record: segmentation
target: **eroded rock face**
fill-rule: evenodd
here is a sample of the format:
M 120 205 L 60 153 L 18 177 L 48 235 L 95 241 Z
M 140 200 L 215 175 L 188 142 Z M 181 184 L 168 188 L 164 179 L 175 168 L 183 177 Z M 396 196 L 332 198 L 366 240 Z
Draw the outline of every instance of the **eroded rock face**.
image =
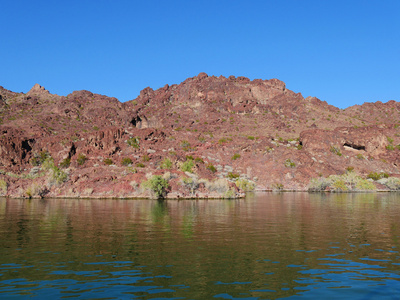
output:
M 148 197 L 152 194 L 141 187 L 141 183 L 154 175 L 167 176 L 170 184 L 166 197 L 211 197 L 240 192 L 234 183 L 238 176 L 255 184 L 259 190 L 278 188 L 305 190 L 312 177 L 341 174 L 350 167 L 363 176 L 371 172 L 384 172 L 395 175 L 400 173 L 400 130 L 397 125 L 400 106 L 398 102 L 370 103 L 341 110 L 313 97 L 304 98 L 301 94 L 288 90 L 283 82 L 277 79 L 265 80 L 231 76 L 211 76 L 202 73 L 177 85 L 167 85 L 157 90 L 145 88 L 136 99 L 121 104 L 117 99 L 84 91 L 76 91 L 64 97 L 52 94 L 37 83 L 27 94 L 13 92 L 0 87 L 0 180 L 4 180 L 6 188 L 0 194 L 17 197 L 28 195 L 26 191 L 38 187 L 35 196 L 70 197 Z M 54 179 L 54 170 L 45 170 L 39 157 L 52 157 L 56 166 L 68 176 L 60 182 Z M 183 165 L 191 160 L 191 172 Z

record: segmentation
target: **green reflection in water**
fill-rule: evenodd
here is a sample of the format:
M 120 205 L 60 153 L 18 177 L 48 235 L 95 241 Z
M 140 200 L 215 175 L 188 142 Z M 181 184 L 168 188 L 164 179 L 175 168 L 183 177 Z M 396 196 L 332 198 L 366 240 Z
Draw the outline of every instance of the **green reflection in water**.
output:
M 363 285 L 359 295 L 353 295 L 356 282 L 369 286 L 381 283 L 385 288 L 389 279 L 398 282 L 400 265 L 399 250 L 400 197 L 396 194 L 333 194 L 278 193 L 274 194 L 253 194 L 243 200 L 184 200 L 180 201 L 51 199 L 43 200 L 0 199 L 0 295 L 15 292 L 42 296 L 51 290 L 56 295 L 87 295 L 96 291 L 109 297 L 120 297 L 124 295 L 168 297 L 182 297 L 190 299 L 204 299 L 234 297 L 277 298 L 322 291 L 321 297 L 332 296 L 331 288 L 336 288 L 333 296 L 358 296 L 370 291 Z M 15 284 L 14 279 L 25 280 L 20 288 Z M 398 285 L 391 283 L 392 289 L 399 289 Z

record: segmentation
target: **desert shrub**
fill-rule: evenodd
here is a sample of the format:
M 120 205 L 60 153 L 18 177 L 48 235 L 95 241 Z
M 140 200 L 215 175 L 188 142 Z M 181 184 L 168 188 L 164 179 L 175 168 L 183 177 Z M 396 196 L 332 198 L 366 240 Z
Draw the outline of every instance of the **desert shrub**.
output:
M 217 170 L 212 163 L 209 163 L 206 168 L 212 172 L 213 173 L 217 172 Z
M 2 196 L 6 195 L 8 186 L 6 181 L 2 179 L 0 179 L 0 195 Z
M 383 178 L 388 178 L 389 176 L 388 174 L 383 172 L 379 173 L 375 172 L 372 172 L 367 175 L 367 178 L 374 179 L 372 180 L 376 181 Z
M 388 150 L 393 150 L 396 148 L 391 144 L 387 145 L 385 148 Z
M 360 178 L 357 182 L 356 185 L 356 189 L 359 190 L 363 191 L 370 190 L 375 190 L 376 188 L 373 182 L 369 181 L 365 179 Z
M 80 166 L 84 164 L 86 162 L 87 158 L 84 154 L 80 153 L 77 158 L 77 162 L 79 166 L 80 164 Z
M 229 172 L 227 176 L 229 179 L 234 180 L 238 179 L 240 176 L 238 173 Z
M 385 183 L 384 184 L 391 190 L 400 190 L 400 179 L 395 177 L 389 177 Z
M 142 182 L 141 186 L 145 189 L 150 191 L 156 199 L 157 198 L 163 198 L 166 196 L 167 190 L 169 186 L 168 181 L 161 176 L 159 175 L 155 175 L 146 181 Z
M 223 197 L 223 198 L 227 199 L 231 199 L 236 198 L 236 194 L 234 189 L 228 189 L 225 193 Z
M 358 159 L 363 160 L 364 158 L 365 157 L 361 154 L 357 154 L 356 157 Z
M 49 157 L 43 162 L 42 167 L 43 169 L 48 171 L 49 173 L 49 182 L 51 185 L 54 184 L 61 184 L 67 181 L 68 179 L 68 174 L 58 168 L 54 163 L 53 157 Z
M 171 169 L 172 167 L 172 161 L 168 158 L 163 158 L 165 159 L 161 162 L 160 167 L 162 169 Z
M 322 191 L 326 190 L 326 188 L 330 186 L 330 182 L 328 179 L 321 177 L 317 178 L 312 178 L 308 186 L 308 191 Z
M 203 183 L 204 184 L 206 189 L 211 192 L 216 192 L 222 194 L 226 193 L 229 189 L 229 182 L 225 179 L 221 178 L 213 181 L 209 181 L 205 179 L 203 179 L 199 180 L 199 183 Z
M 140 144 L 140 141 L 138 137 L 132 137 L 128 139 L 127 142 L 128 145 L 134 148 L 139 148 Z
M 331 187 L 334 191 L 348 191 L 349 189 L 346 184 L 344 180 L 339 178 L 337 178 L 332 182 Z
M 140 168 L 144 168 L 145 166 L 143 163 L 139 162 L 136 164 L 136 167 Z
M 132 159 L 130 158 L 124 158 L 121 160 L 121 164 L 124 166 L 128 166 L 132 164 Z
M 292 168 L 296 167 L 296 164 L 290 159 L 286 159 L 284 165 L 286 166 L 284 167 L 288 167 Z
M 284 186 L 283 184 L 279 183 L 275 183 L 273 184 L 272 185 L 272 190 L 276 191 L 280 191 L 283 190 Z
M 248 191 L 253 191 L 255 188 L 255 183 L 246 179 L 238 179 L 235 183 L 238 188 L 242 190 L 247 192 Z
M 246 137 L 250 140 L 254 140 L 256 138 L 253 136 L 248 136 Z
M 184 151 L 188 151 L 192 149 L 190 144 L 187 140 L 183 140 L 181 143 L 181 146 Z
M 221 138 L 220 140 L 219 138 L 218 144 L 221 145 L 222 145 L 227 142 L 227 139 L 225 138 Z
M 112 165 L 113 163 L 112 159 L 108 158 L 107 158 L 103 160 L 103 163 L 107 165 Z
M 188 159 L 193 160 L 194 160 L 193 156 L 191 155 L 186 155 L 186 160 L 190 160 Z
M 330 151 L 331 152 L 339 156 L 342 156 L 342 154 L 339 147 L 333 146 L 331 146 Z
M 70 166 L 71 160 L 70 158 L 66 158 L 62 160 L 59 165 L 61 168 L 68 168 Z
M 34 154 L 34 157 L 31 158 L 30 163 L 34 166 L 38 166 L 40 165 L 50 156 L 48 152 L 46 151 L 42 151 L 38 154 Z
M 188 177 L 185 177 L 181 178 L 181 184 L 190 190 L 191 194 L 193 194 L 195 190 L 199 187 L 199 183 L 197 179 L 196 178 Z
M 353 166 L 349 166 L 346 168 L 346 172 L 353 172 L 354 171 L 354 167 Z
M 142 158 L 143 162 L 147 162 L 151 159 L 150 158 L 149 156 L 145 154 L 145 155 L 142 156 Z
M 195 158 L 195 163 L 199 163 L 204 164 L 204 160 L 202 158 L 198 157 Z
M 185 161 L 181 166 L 181 170 L 185 172 L 189 172 L 191 173 L 193 172 L 192 169 L 194 167 L 194 163 L 193 160 L 189 159 Z
M 231 159 L 234 160 L 238 159 L 242 156 L 238 153 L 235 153 L 232 157 Z

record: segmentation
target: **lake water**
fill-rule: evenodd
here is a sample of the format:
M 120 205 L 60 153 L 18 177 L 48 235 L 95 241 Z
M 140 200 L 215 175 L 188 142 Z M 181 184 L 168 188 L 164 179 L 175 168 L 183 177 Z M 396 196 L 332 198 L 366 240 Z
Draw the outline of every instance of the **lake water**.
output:
M 400 194 L 390 193 L 347 194 L 269 193 L 258 193 L 239 200 L 180 200 L 157 201 L 149 200 L 101 200 L 57 199 L 31 200 L 0 198 L 0 299 L 22 299 L 35 297 L 39 299 L 268 299 L 284 298 L 303 299 L 400 299 Z

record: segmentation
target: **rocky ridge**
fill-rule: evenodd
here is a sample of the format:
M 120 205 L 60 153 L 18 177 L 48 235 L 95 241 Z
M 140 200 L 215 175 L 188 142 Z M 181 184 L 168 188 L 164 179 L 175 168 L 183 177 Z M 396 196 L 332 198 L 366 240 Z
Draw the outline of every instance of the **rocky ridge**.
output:
M 216 77 L 202 73 L 177 85 L 167 85 L 157 90 L 145 88 L 136 99 L 123 103 L 114 98 L 83 91 L 76 91 L 66 96 L 56 96 L 37 84 L 27 93 L 16 93 L 0 87 L 0 194 L 13 197 L 154 197 L 154 190 L 143 184 L 158 175 L 168 184 L 160 195 L 168 198 L 191 197 L 233 197 L 242 195 L 243 190 L 253 186 L 259 190 L 287 189 L 292 190 L 307 190 L 311 179 L 343 174 L 350 170 L 365 179 L 372 173 L 386 174 L 397 178 L 399 173 L 400 136 L 399 123 L 400 103 L 394 101 L 370 103 L 339 109 L 313 97 L 304 98 L 301 94 L 288 90 L 283 82 L 277 79 L 252 81 L 244 77 Z M 378 189 L 387 189 L 382 184 L 373 182 Z

